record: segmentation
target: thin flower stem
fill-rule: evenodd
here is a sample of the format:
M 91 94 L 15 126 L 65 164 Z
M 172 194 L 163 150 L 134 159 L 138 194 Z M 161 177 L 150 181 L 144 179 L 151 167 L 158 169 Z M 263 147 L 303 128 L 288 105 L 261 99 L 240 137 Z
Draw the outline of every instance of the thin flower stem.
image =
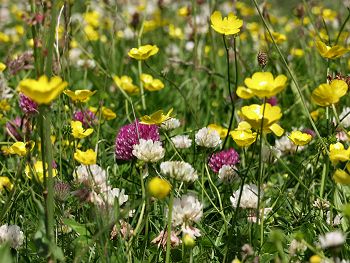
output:
M 264 169 L 262 157 L 263 152 L 263 139 L 264 117 L 266 106 L 266 98 L 265 96 L 263 103 L 263 109 L 261 122 L 260 133 L 260 139 L 259 158 L 258 177 L 257 183 L 258 193 L 258 202 L 257 207 L 256 218 L 257 226 L 259 226 L 258 222 L 259 222 L 260 217 L 261 193 L 261 187 L 263 175 L 263 171 Z M 259 249 L 261 249 L 263 242 L 263 229 L 261 229 L 262 233 L 261 234 L 260 245 Z
M 167 238 L 166 255 L 166 261 L 164 262 L 169 263 L 170 261 L 171 243 L 171 231 L 172 215 L 173 203 L 174 193 L 175 192 L 171 191 L 170 196 L 168 210 L 167 228 Z
M 142 106 L 143 110 L 146 110 L 146 104 L 144 90 L 143 84 L 141 79 L 142 71 L 142 61 L 140 60 L 138 60 L 138 67 L 139 83 L 141 96 Z M 144 23 L 144 19 L 143 19 L 140 30 L 138 36 L 138 46 L 140 47 L 142 43 L 141 42 L 142 35 L 143 33 Z
M 266 29 L 267 30 L 280 57 L 288 72 L 292 79 L 293 83 L 294 83 L 297 90 L 302 103 L 302 105 L 311 125 L 312 125 L 313 128 L 323 147 L 327 153 L 328 155 L 328 150 L 326 145 L 321 136 L 313 120 L 307 107 L 306 102 L 298 82 L 287 62 L 276 42 L 266 21 L 261 12 L 256 0 L 252 0 Z
M 140 174 L 142 198 L 142 205 L 140 215 L 136 226 L 132 236 L 131 237 L 128 243 L 129 243 L 128 249 L 129 248 L 130 250 L 132 243 L 132 242 L 135 236 L 137 236 L 142 224 L 144 217 L 145 210 L 146 206 L 146 194 L 145 190 L 143 174 L 142 170 L 141 169 Z
M 226 41 L 225 35 L 223 35 L 223 40 L 226 52 L 227 72 L 227 78 L 228 88 L 232 109 L 229 124 L 228 130 L 224 140 L 222 147 L 223 150 L 227 142 L 232 126 L 235 112 L 235 108 L 233 95 L 231 89 L 230 74 L 229 55 L 229 50 Z M 233 92 L 237 89 L 238 79 L 238 68 L 237 55 L 236 44 L 236 40 L 234 37 L 234 45 L 235 65 L 235 87 Z
M 210 173 L 208 167 L 207 163 L 205 163 L 205 167 L 208 177 L 210 184 L 212 185 L 216 192 L 219 202 L 220 209 L 221 213 L 222 216 L 224 221 L 225 231 L 226 235 L 228 235 L 228 230 L 226 218 L 223 209 L 223 207 L 220 193 L 213 181 L 212 181 Z
M 39 111 L 39 120 L 41 143 L 41 149 L 43 168 L 43 180 L 45 188 L 43 195 L 45 199 L 45 226 L 47 239 L 51 242 L 53 242 L 54 232 L 54 209 L 53 182 L 53 166 L 52 145 L 50 136 L 51 132 L 51 128 L 49 116 L 46 106 L 42 106 Z
M 345 26 L 349 20 L 350 18 L 350 8 L 348 7 L 347 6 L 348 14 L 348 15 L 341 27 L 338 34 L 336 39 L 334 45 L 337 45 L 342 32 L 343 32 L 343 31 L 345 27 Z

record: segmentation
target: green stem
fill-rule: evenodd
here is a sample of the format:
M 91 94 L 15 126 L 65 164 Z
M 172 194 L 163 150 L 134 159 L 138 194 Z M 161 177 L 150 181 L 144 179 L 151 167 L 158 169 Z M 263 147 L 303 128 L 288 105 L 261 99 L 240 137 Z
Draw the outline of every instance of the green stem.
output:
M 174 195 L 173 191 L 171 191 L 170 196 L 168 211 L 167 229 L 167 238 L 166 255 L 166 261 L 164 262 L 169 263 L 170 261 L 171 243 L 171 231 L 172 217 L 173 201 Z
M 144 90 L 143 84 L 141 79 L 142 71 L 142 63 L 140 59 L 138 62 L 138 67 L 139 83 L 141 96 L 142 106 L 143 110 L 146 110 L 146 104 Z M 144 24 L 144 19 L 143 19 L 140 30 L 138 36 L 138 45 L 140 48 L 141 44 L 141 40 L 143 32 Z
M 220 193 L 218 189 L 212 180 L 210 174 L 208 167 L 207 162 L 205 162 L 205 167 L 208 177 L 210 183 L 213 187 L 215 189 L 219 202 L 220 209 L 221 213 L 222 216 L 224 221 L 225 231 L 226 235 L 228 235 L 228 230 L 226 218 L 223 209 L 223 207 Z
M 342 25 L 338 34 L 334 45 L 337 45 L 338 42 L 342 32 L 344 29 L 347 22 L 349 21 L 350 17 L 350 9 L 348 6 L 347 11 L 348 9 L 348 15 L 347 17 Z
M 46 41 L 46 46 L 47 54 L 45 66 L 45 72 L 46 76 L 50 77 L 52 74 L 53 55 L 54 47 L 55 35 L 58 12 L 57 13 L 58 9 L 57 7 L 58 1 L 52 0 L 51 4 L 50 25 L 48 34 L 48 37 Z
M 225 35 L 223 35 L 223 40 L 226 52 L 227 72 L 227 78 L 229 95 L 232 107 L 228 130 L 224 140 L 222 147 L 223 150 L 227 142 L 229 134 L 231 130 L 234 117 L 235 109 L 234 101 L 233 96 L 231 89 L 230 74 L 229 55 L 229 51 L 228 47 L 226 43 Z M 235 78 L 235 87 L 234 92 L 237 88 L 238 78 L 238 66 L 237 59 L 236 44 L 236 40 L 234 37 L 234 45 L 235 65 L 235 73 L 236 71 Z
M 50 117 L 47 110 L 46 106 L 42 106 L 39 111 L 39 116 L 41 144 L 41 149 L 43 168 L 43 180 L 45 188 L 44 195 L 46 205 L 45 208 L 45 224 L 47 239 L 51 242 L 53 242 L 54 234 L 54 211 L 55 207 L 54 203 L 53 186 L 53 158 L 51 138 L 50 139 L 51 132 Z

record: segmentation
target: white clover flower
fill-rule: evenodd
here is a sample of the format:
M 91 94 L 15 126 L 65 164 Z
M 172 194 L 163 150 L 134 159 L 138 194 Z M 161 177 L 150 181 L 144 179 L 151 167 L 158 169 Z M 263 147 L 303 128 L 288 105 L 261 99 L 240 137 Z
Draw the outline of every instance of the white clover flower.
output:
M 128 195 L 125 195 L 125 191 L 124 189 L 114 188 L 112 189 L 109 185 L 106 190 L 99 193 L 98 193 L 94 191 L 91 196 L 91 202 L 93 203 L 101 209 L 109 208 L 113 206 L 115 201 L 116 201 L 116 198 L 120 207 L 121 206 L 128 200 Z
M 288 154 L 288 153 L 292 154 L 296 152 L 297 148 L 299 149 L 297 150 L 302 150 L 306 147 L 302 146 L 297 146 L 285 135 L 275 141 L 275 148 L 280 151 L 284 154 Z
M 195 141 L 197 145 L 209 148 L 214 148 L 218 146 L 221 142 L 219 134 L 216 130 L 210 129 L 206 127 L 205 127 L 201 129 L 195 134 Z
M 243 186 L 243 190 L 241 196 L 239 207 L 244 208 L 255 208 L 256 210 L 258 203 L 258 189 L 256 185 L 255 184 L 251 184 L 249 185 L 245 185 Z M 231 202 L 233 206 L 233 207 L 237 207 L 237 203 L 239 198 L 240 193 L 240 189 L 237 190 L 237 191 L 232 194 L 234 195 L 230 197 Z
M 329 232 L 327 233 L 323 236 L 319 236 L 320 246 L 321 244 L 322 249 L 330 248 L 334 248 L 342 246 L 345 243 L 346 237 L 342 232 L 337 230 L 338 231 Z
M 200 237 L 201 235 L 200 230 L 198 228 L 191 226 L 184 226 L 181 228 L 183 235 L 187 235 L 186 234 L 190 236 L 191 238 L 196 239 L 196 237 Z
M 192 141 L 189 137 L 189 135 L 178 135 L 171 138 L 171 139 L 174 145 L 177 149 L 185 149 L 191 147 L 192 143 Z
M 329 210 L 326 215 L 327 219 L 326 217 L 326 221 L 329 225 L 336 226 L 341 224 L 342 216 L 338 215 L 338 214 L 333 218 L 333 222 L 331 222 L 331 214 Z
M 165 161 L 167 162 L 162 162 L 160 165 L 161 172 L 165 175 L 169 176 L 176 179 L 180 181 L 191 182 L 192 182 L 198 179 L 198 177 L 197 173 L 193 167 L 188 163 L 183 161 Z
M 341 120 L 341 124 L 346 128 L 350 127 L 350 107 L 345 107 L 339 116 L 339 120 Z
M 220 180 L 225 183 L 231 183 L 236 179 L 238 178 L 238 175 L 236 171 L 237 168 L 235 166 L 227 165 L 223 165 L 220 169 L 218 175 Z
M 161 124 L 161 128 L 168 131 L 168 130 L 172 130 L 177 128 L 181 125 L 179 120 L 175 118 L 171 118 L 165 121 Z
M 266 163 L 275 163 L 277 160 L 277 158 L 280 158 L 282 154 L 281 150 L 280 150 L 276 147 L 272 147 L 265 145 L 264 145 L 262 149 L 262 161 Z
M 289 252 L 291 256 L 293 256 L 297 254 L 298 253 L 306 251 L 307 247 L 306 245 L 301 242 L 300 242 L 295 239 L 293 239 L 290 244 L 289 248 Z
M 88 185 L 99 188 L 104 189 L 108 186 L 107 181 L 106 171 L 96 164 L 92 164 L 94 165 L 81 165 L 76 168 L 74 172 L 74 174 L 78 183 L 82 183 Z
M 157 141 L 140 139 L 138 144 L 135 145 L 134 144 L 132 154 L 140 160 L 147 162 L 156 162 L 163 158 L 165 154 L 165 151 L 161 144 L 161 142 Z
M 15 225 L 11 225 L 5 224 L 0 227 L 0 244 L 4 243 L 8 243 L 12 248 L 17 249 L 23 244 L 24 239 L 24 235 L 19 226 Z
M 203 206 L 195 196 L 188 194 L 190 195 L 185 195 L 180 198 L 175 198 L 174 200 L 172 214 L 172 222 L 173 226 L 176 226 L 189 224 L 193 222 L 198 222 L 201 218 L 203 214 Z

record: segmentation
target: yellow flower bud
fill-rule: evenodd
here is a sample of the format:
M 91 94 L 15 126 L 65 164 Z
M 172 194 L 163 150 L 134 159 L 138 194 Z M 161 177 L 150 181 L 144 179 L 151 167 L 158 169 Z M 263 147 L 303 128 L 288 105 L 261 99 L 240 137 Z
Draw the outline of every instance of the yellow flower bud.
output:
M 161 199 L 165 198 L 169 193 L 171 189 L 171 187 L 170 183 L 166 180 L 158 177 L 155 177 L 151 179 L 148 184 L 148 190 L 151 195 L 156 198 Z

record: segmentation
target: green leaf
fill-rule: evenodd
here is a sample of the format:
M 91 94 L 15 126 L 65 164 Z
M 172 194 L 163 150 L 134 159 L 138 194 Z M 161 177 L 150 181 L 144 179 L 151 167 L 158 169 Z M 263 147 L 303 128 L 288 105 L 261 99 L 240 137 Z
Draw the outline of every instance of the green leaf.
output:
M 65 218 L 67 219 L 63 219 L 63 222 L 70 227 L 76 232 L 80 235 L 83 236 L 89 236 L 89 233 L 85 225 L 79 223 L 74 220 L 75 219 Z
M 13 261 L 13 259 L 11 255 L 10 247 L 6 244 L 1 246 L 0 247 L 0 262 L 12 263 Z

